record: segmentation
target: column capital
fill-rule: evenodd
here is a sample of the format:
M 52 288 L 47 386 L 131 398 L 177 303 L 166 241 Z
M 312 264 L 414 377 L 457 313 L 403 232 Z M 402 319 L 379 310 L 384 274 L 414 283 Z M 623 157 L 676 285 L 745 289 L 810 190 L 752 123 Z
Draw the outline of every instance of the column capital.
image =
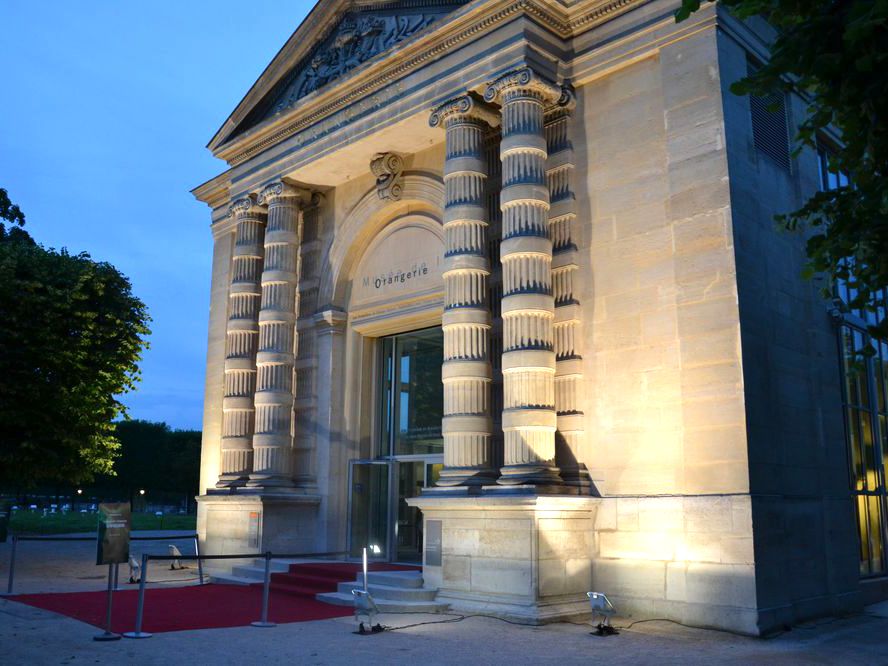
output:
M 298 188 L 281 180 L 278 180 L 268 184 L 260 190 L 257 196 L 257 201 L 259 205 L 268 205 L 275 204 L 286 199 L 296 199 L 305 204 L 311 200 L 311 193 L 303 189 Z
M 229 207 L 229 215 L 237 219 L 243 219 L 260 215 L 264 215 L 268 212 L 265 207 L 257 202 L 256 195 L 251 194 L 247 196 L 236 200 L 231 203 Z
M 562 94 L 562 89 L 546 78 L 542 76 L 529 67 L 525 66 L 507 73 L 498 78 L 488 85 L 484 94 L 484 100 L 491 103 L 504 94 L 511 90 L 525 91 L 538 94 L 545 103 L 553 103 L 559 100 Z
M 467 94 L 448 100 L 433 110 L 429 119 L 429 123 L 432 128 L 441 125 L 445 125 L 448 120 L 455 117 L 462 117 L 471 118 L 485 123 L 496 128 L 500 122 L 499 115 L 472 94 Z
M 573 87 L 569 84 L 564 83 L 560 88 L 561 93 L 557 101 L 552 106 L 545 108 L 546 120 L 555 119 L 568 116 L 572 113 L 576 106 L 576 96 Z

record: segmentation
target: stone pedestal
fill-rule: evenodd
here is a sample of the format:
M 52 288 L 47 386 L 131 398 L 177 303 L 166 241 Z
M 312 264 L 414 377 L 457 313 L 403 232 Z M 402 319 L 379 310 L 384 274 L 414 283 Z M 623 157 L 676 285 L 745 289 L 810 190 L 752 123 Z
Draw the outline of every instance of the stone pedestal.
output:
M 424 519 L 424 542 L 423 575 L 427 586 L 439 589 L 437 600 L 449 602 L 454 610 L 484 613 L 516 621 L 538 624 L 588 616 L 589 608 L 586 593 L 592 589 L 593 534 L 598 498 L 564 494 L 564 488 L 518 487 L 486 487 L 477 493 L 469 488 L 431 489 L 407 502 L 423 511 Z
M 246 553 L 261 553 L 269 550 L 275 553 L 307 553 L 319 551 L 316 537 L 319 505 L 321 498 L 316 495 L 289 493 L 252 493 L 245 491 L 233 493 L 210 493 L 198 497 L 198 517 L 197 528 L 201 544 L 201 552 L 208 555 Z M 205 562 L 206 569 L 230 569 L 233 563 L 232 559 Z

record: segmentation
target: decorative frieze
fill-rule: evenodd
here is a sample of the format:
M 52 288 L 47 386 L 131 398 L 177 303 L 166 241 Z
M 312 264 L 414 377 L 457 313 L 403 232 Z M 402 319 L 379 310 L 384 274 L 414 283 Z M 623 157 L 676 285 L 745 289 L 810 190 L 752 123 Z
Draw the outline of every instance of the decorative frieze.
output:
M 258 320 L 259 330 L 259 345 L 256 357 L 257 383 L 255 395 L 256 425 L 253 440 L 254 461 L 248 485 L 252 487 L 277 487 L 293 485 L 293 406 L 295 394 L 295 360 L 302 217 L 300 208 L 302 192 L 279 180 L 263 189 L 258 200 L 268 206 L 268 222 L 264 238 L 265 258 L 261 281 L 262 301 Z
M 253 451 L 252 442 L 255 420 L 253 397 L 256 385 L 256 357 L 259 334 L 258 317 L 261 299 L 260 281 L 264 252 L 263 244 L 267 210 L 256 202 L 255 197 L 251 196 L 236 201 L 230 206 L 229 213 L 235 220 L 235 242 L 231 268 L 231 281 L 229 287 L 228 319 L 226 331 L 226 347 L 220 475 L 217 487 L 223 488 L 244 485 L 253 466 Z
M 503 289 L 502 303 L 503 339 L 502 365 L 504 401 L 502 423 L 504 435 L 504 462 L 498 484 L 561 484 L 555 463 L 555 367 L 554 336 L 555 303 L 552 290 L 551 267 L 553 251 L 548 225 L 550 204 L 546 174 L 547 144 L 544 129 L 544 108 L 560 99 L 561 90 L 527 67 L 506 74 L 489 85 L 484 96 L 486 101 L 499 101 L 502 106 L 502 137 L 500 147 L 502 178 L 500 205 L 502 212 L 502 242 L 500 248 Z
M 444 387 L 444 415 L 442 425 L 444 441 L 444 467 L 437 485 L 478 485 L 492 482 L 495 477 L 491 457 L 492 422 L 490 415 L 490 387 L 492 379 L 489 344 L 491 325 L 488 291 L 490 264 L 487 254 L 488 214 L 484 197 L 487 166 L 484 151 L 484 141 L 490 126 L 498 124 L 498 118 L 481 102 L 469 94 L 449 101 L 433 111 L 430 117 L 431 127 L 444 126 L 446 133 L 444 230 L 445 234 L 444 272 L 445 306 L 442 322 L 444 337 L 444 361 L 442 372 Z

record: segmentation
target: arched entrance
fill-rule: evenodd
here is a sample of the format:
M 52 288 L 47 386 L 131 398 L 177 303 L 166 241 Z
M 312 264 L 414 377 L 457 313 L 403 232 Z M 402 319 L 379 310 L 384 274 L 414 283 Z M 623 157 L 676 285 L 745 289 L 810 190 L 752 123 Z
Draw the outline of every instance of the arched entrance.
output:
M 388 222 L 368 244 L 351 275 L 348 297 L 349 335 L 361 337 L 361 345 L 351 345 L 368 356 L 361 365 L 365 390 L 363 408 L 369 424 L 368 445 L 362 448 L 362 456 L 349 462 L 349 549 L 352 556 L 358 556 L 365 545 L 373 558 L 405 562 L 422 561 L 422 518 L 420 512 L 405 501 L 417 495 L 425 485 L 433 484 L 443 463 L 441 420 L 443 413 L 443 388 L 440 377 L 443 360 L 443 334 L 440 326 L 443 303 L 443 231 L 439 219 L 427 213 L 408 213 Z

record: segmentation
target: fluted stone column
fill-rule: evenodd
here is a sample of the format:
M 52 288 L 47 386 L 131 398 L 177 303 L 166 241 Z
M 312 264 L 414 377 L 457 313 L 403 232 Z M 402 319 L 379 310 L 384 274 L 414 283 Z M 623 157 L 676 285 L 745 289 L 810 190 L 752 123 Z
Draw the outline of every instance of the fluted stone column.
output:
M 504 434 L 504 463 L 498 483 L 551 485 L 562 483 L 554 462 L 556 421 L 554 388 L 555 362 L 553 331 L 555 307 L 551 281 L 552 245 L 548 227 L 549 193 L 546 178 L 547 151 L 544 130 L 544 108 L 559 99 L 562 91 L 527 67 L 509 73 L 492 83 L 485 92 L 485 101 L 499 100 L 502 106 L 502 139 L 500 149 L 502 165 L 502 188 L 500 198 L 502 217 L 501 257 L 503 276 L 503 297 L 502 301 L 504 405 L 502 421 Z
M 302 222 L 299 190 L 279 181 L 263 188 L 258 200 L 268 206 L 268 222 L 265 234 L 264 265 L 261 280 L 261 308 L 258 319 L 259 343 L 256 359 L 257 381 L 255 396 L 256 421 L 253 439 L 253 465 L 248 487 L 287 487 L 293 485 L 293 440 L 294 374 L 300 249 Z
M 492 379 L 490 356 L 491 311 L 488 301 L 488 284 L 490 268 L 487 252 L 488 215 L 484 200 L 487 175 L 487 167 L 484 152 L 484 139 L 491 125 L 498 125 L 498 117 L 472 95 L 465 95 L 440 105 L 430 116 L 431 127 L 444 126 L 446 133 L 444 230 L 445 234 L 444 280 L 445 304 L 442 324 L 444 336 L 444 361 L 442 371 L 444 387 L 444 416 L 442 422 L 444 445 L 444 467 L 438 481 L 439 486 L 480 485 L 493 482 L 497 475 L 491 465 L 492 421 L 490 411 L 490 390 Z
M 261 296 L 260 283 L 263 259 L 263 242 L 266 211 L 252 195 L 236 201 L 230 206 L 230 214 L 236 219 L 235 238 L 229 293 L 228 320 L 226 332 L 226 348 L 221 451 L 221 472 L 217 487 L 223 488 L 244 485 L 252 469 L 253 458 L 252 439 L 255 423 L 253 398 L 256 385 L 256 354 L 258 338 L 258 317 Z
M 582 410 L 583 392 L 581 313 L 575 282 L 578 268 L 578 249 L 576 243 L 576 205 L 573 187 L 573 151 L 568 132 L 568 124 L 575 105 L 575 98 L 571 89 L 563 87 L 561 96 L 557 103 L 546 111 L 545 124 L 548 157 L 547 164 L 547 179 L 550 197 L 549 226 L 553 247 L 552 280 L 555 303 L 554 342 L 556 360 L 555 383 L 555 404 L 557 416 L 556 457 L 562 478 L 566 484 L 588 489 L 591 482 L 585 464 L 580 461 L 585 433 L 584 414 Z

